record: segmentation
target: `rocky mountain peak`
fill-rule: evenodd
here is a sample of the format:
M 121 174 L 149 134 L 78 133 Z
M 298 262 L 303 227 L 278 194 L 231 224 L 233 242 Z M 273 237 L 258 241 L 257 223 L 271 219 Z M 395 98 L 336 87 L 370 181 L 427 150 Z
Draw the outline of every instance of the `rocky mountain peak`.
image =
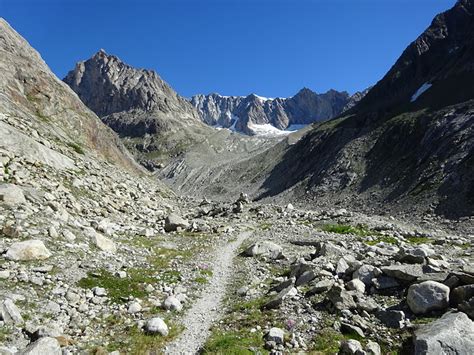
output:
M 186 116 L 197 116 L 194 110 L 188 102 L 182 98 L 153 70 L 137 69 L 126 64 L 116 56 L 108 54 L 101 49 L 88 60 L 77 63 L 75 69 L 69 72 L 64 80 L 78 95 L 85 104 L 101 117 L 107 116 L 114 113 L 136 110 L 148 112 L 159 111 L 165 113 L 178 112 Z

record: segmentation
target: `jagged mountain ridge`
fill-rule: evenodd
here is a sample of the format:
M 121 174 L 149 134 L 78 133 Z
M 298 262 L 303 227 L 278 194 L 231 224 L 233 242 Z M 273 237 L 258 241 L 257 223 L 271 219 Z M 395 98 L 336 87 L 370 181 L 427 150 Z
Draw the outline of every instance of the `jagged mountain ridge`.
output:
M 244 97 L 236 96 L 223 96 L 215 93 L 207 95 L 196 95 L 191 98 L 191 102 L 198 111 L 202 120 L 209 125 L 230 128 L 248 134 L 256 134 L 251 126 L 269 124 L 282 131 L 293 125 L 307 125 L 315 122 L 322 121 L 335 117 L 348 108 L 352 107 L 365 95 L 366 91 L 357 93 L 351 96 L 346 92 L 331 90 L 323 94 L 318 94 L 307 88 L 303 88 L 295 96 L 288 98 L 277 98 L 271 99 L 252 94 Z

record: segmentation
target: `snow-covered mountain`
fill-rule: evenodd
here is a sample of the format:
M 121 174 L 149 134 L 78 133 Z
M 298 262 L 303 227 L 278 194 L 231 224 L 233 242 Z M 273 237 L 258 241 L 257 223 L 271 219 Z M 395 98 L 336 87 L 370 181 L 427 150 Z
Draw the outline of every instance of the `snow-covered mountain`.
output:
M 228 128 L 251 135 L 259 135 L 263 132 L 272 132 L 276 133 L 291 130 L 296 126 L 301 126 L 333 118 L 348 108 L 353 106 L 365 95 L 367 91 L 355 93 L 352 97 L 346 92 L 331 90 L 323 94 L 318 94 L 307 88 L 304 88 L 291 98 L 267 98 L 252 94 L 245 96 L 223 96 L 215 93 L 207 95 L 196 95 L 191 98 L 191 102 L 198 110 L 201 120 L 210 125 Z

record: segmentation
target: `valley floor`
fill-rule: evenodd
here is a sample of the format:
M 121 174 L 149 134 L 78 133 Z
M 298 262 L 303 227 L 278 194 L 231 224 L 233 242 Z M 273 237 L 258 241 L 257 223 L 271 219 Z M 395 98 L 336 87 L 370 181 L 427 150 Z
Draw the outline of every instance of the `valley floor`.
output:
M 2 159 L 7 185 L 2 185 L 3 200 L 0 217 L 2 227 L 0 273 L 1 353 L 47 353 L 140 354 L 162 352 L 176 354 L 201 352 L 210 354 L 247 353 L 335 353 L 342 349 L 364 349 L 369 353 L 395 353 L 408 347 L 408 353 L 423 339 L 410 340 L 421 324 L 437 321 L 449 322 L 440 317 L 449 307 L 473 315 L 472 303 L 460 296 L 455 304 L 449 304 L 443 293 L 474 284 L 472 239 L 461 224 L 434 224 L 428 218 L 423 225 L 397 221 L 391 217 L 368 216 L 345 210 L 297 210 L 292 205 L 282 206 L 249 202 L 243 195 L 237 202 L 211 202 L 178 197 L 149 178 L 129 176 L 111 166 L 79 159 L 74 170 L 57 170 L 5 153 Z M 427 285 L 440 288 L 439 297 L 408 301 L 412 284 Z M 463 324 L 468 328 L 472 323 L 467 317 Z M 473 345 L 467 339 L 464 347 Z

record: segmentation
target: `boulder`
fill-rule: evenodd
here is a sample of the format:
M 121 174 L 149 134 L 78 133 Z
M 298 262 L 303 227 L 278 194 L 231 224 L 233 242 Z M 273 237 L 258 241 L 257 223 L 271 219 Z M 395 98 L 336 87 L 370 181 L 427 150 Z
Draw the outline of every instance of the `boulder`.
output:
M 305 295 L 305 297 L 309 297 L 317 294 L 322 293 L 328 290 L 334 285 L 335 281 L 331 279 L 325 279 L 312 284 L 311 288 L 309 289 Z
M 272 341 L 276 343 L 277 344 L 283 344 L 284 342 L 284 331 L 280 328 L 274 327 L 270 329 L 266 335 L 265 338 L 266 341 Z
M 44 354 L 53 355 L 61 355 L 62 353 L 58 340 L 54 338 L 50 337 L 43 337 L 32 343 L 24 350 L 19 352 L 19 354 L 24 355 L 46 355 Z
M 474 347 L 474 322 L 469 319 L 466 314 L 460 312 L 458 313 L 446 313 L 440 319 L 420 327 L 414 334 L 414 354 L 418 355 L 433 354 L 472 354 Z
M 165 225 L 164 227 L 166 232 L 170 232 L 177 231 L 179 227 L 179 229 L 187 229 L 189 226 L 189 222 L 178 215 L 174 213 L 172 213 L 166 217 L 165 221 Z
M 435 252 L 431 247 L 425 244 L 421 244 L 415 247 L 402 248 L 396 256 L 395 259 L 401 262 L 412 264 L 419 263 L 423 263 L 427 257 L 434 256 Z
M 19 310 L 12 300 L 7 298 L 0 305 L 0 316 L 4 323 L 7 324 L 12 324 L 16 325 L 21 324 L 23 323 L 23 319 Z
M 372 280 L 375 276 L 374 272 L 375 268 L 374 266 L 365 264 L 366 265 L 363 265 L 353 273 L 353 279 L 358 279 L 363 282 L 366 286 L 370 286 L 372 284 Z
M 167 336 L 169 334 L 169 330 L 168 327 L 164 321 L 164 320 L 158 317 L 155 317 L 148 320 L 145 325 L 145 331 L 150 334 L 159 334 L 163 336 Z
M 362 346 L 360 342 L 356 340 L 352 339 L 348 339 L 348 340 L 343 341 L 340 346 L 339 354 L 364 354 Z
M 393 265 L 382 267 L 382 272 L 388 276 L 396 279 L 400 281 L 409 282 L 415 281 L 415 280 L 423 275 L 423 269 L 421 265 L 417 264 L 403 264 L 399 265 Z
M 450 290 L 448 286 L 434 281 L 426 281 L 419 284 L 411 285 L 408 290 L 407 299 L 408 307 L 409 305 L 411 311 L 416 314 L 425 314 L 432 311 L 437 311 L 447 309 L 449 302 L 449 294 Z
M 25 197 L 21 188 L 13 184 L 0 184 L 0 205 L 3 205 L 7 207 L 13 207 L 25 203 L 26 201 Z
M 358 279 L 353 279 L 346 284 L 346 288 L 349 290 L 357 291 L 359 293 L 363 294 L 365 291 L 365 283 Z
M 474 284 L 469 285 L 459 286 L 453 289 L 450 294 L 450 304 L 455 307 L 456 307 L 461 303 L 469 300 L 474 297 Z
M 283 254 L 283 248 L 277 244 L 269 241 L 264 241 L 262 242 L 257 242 L 252 245 L 243 252 L 243 256 L 264 256 L 274 260 L 277 259 L 282 258 Z
M 336 309 L 340 311 L 347 309 L 353 309 L 358 308 L 352 296 L 352 294 L 339 285 L 334 285 L 328 292 L 326 296 L 326 300 Z
M 166 310 L 177 311 L 181 311 L 183 307 L 181 303 L 177 298 L 173 296 L 168 296 L 170 297 L 167 297 L 163 304 L 163 305 Z
M 115 253 L 117 250 L 116 244 L 110 239 L 104 236 L 99 233 L 93 233 L 93 241 L 96 246 L 101 250 L 107 252 Z
M 41 260 L 49 258 L 52 254 L 45 246 L 43 242 L 39 240 L 28 240 L 21 242 L 13 243 L 8 249 L 5 255 L 6 258 L 11 260 L 20 261 Z

